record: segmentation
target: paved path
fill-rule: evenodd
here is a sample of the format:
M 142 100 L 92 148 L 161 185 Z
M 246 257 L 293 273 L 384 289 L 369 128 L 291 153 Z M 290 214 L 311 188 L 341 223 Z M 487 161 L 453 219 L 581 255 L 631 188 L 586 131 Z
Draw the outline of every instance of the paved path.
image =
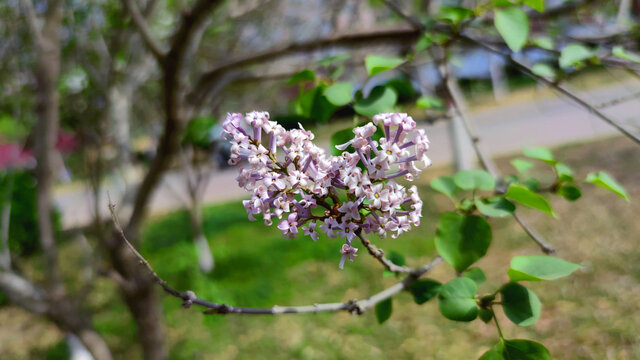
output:
M 617 134 L 616 130 L 605 122 L 569 101 L 555 96 L 547 91 L 530 92 L 514 101 L 512 96 L 499 105 L 476 106 L 470 109 L 470 120 L 481 140 L 481 145 L 489 154 L 498 155 L 519 152 L 523 147 L 532 145 L 551 146 L 613 136 Z M 86 190 L 77 186 L 75 187 L 59 188 L 56 192 L 55 200 L 63 214 L 63 227 L 68 228 L 80 227 L 89 224 L 92 218 L 92 198 Z M 179 172 L 170 172 L 164 177 L 162 185 L 154 193 L 150 208 L 152 215 L 164 213 L 184 206 L 177 193 L 184 189 L 184 179 Z M 235 183 L 237 169 L 227 169 L 213 174 L 204 195 L 204 203 L 219 203 L 242 198 L 247 195 Z M 437 123 L 432 126 L 425 126 L 432 144 L 429 154 L 435 165 L 444 165 L 452 161 L 450 140 L 446 123 Z M 583 98 L 593 104 L 603 104 L 612 100 L 640 92 L 640 81 L 629 81 L 580 93 Z M 636 98 L 601 110 L 636 133 L 640 135 L 640 99 Z M 120 198 L 123 186 L 115 180 L 110 180 L 105 187 L 114 199 Z M 102 198 L 100 207 L 106 217 L 106 199 Z M 140 174 L 133 173 L 126 177 L 132 179 L 139 178 Z

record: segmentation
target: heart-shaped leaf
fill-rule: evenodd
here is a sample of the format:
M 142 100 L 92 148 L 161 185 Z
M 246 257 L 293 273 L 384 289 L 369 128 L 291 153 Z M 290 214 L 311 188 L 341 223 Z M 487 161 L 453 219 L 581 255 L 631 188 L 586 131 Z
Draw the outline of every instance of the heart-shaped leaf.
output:
M 500 291 L 502 298 L 502 305 L 506 316 L 515 324 L 521 326 L 529 326 L 534 324 L 539 320 L 541 309 L 541 303 L 537 296 L 532 291 L 517 283 L 509 283 L 502 287 Z
M 508 200 L 503 197 L 495 197 L 484 200 L 477 198 L 475 200 L 475 204 L 477 209 L 483 214 L 487 216 L 494 217 L 502 217 L 511 215 L 515 210 L 515 205 Z
M 478 285 L 483 284 L 486 280 L 486 276 L 482 270 L 476 267 L 469 269 L 462 275 L 472 280 Z
M 547 256 L 517 256 L 512 259 L 510 268 L 508 271 L 509 278 L 513 281 L 530 281 L 553 280 L 561 278 L 569 275 L 576 270 L 580 268 L 580 265 L 569 262 L 557 257 Z
M 496 185 L 495 178 L 490 174 L 486 171 L 482 170 L 463 170 L 455 174 L 454 179 L 456 185 L 461 188 L 465 190 L 472 190 L 476 189 L 483 190 L 493 190 Z
M 460 190 L 455 183 L 453 178 L 449 176 L 442 176 L 435 179 L 431 182 L 431 187 L 435 190 L 440 192 L 446 195 L 451 198 Z
M 351 96 L 353 89 L 351 83 L 342 82 L 338 82 L 328 87 L 324 92 L 325 96 L 329 102 L 336 106 L 342 106 L 346 105 L 351 102 Z
M 442 286 L 438 295 L 439 305 L 439 309 L 443 316 L 454 321 L 462 321 L 466 322 L 474 320 L 478 314 L 478 308 L 476 304 L 475 297 L 477 290 L 477 284 L 472 280 L 464 277 L 460 277 L 452 280 Z
M 554 165 L 556 162 L 552 153 L 549 149 L 538 147 L 527 147 L 523 149 L 524 156 L 535 159 Z
M 544 212 L 549 214 L 555 217 L 553 210 L 547 201 L 544 197 L 532 191 L 528 188 L 524 186 L 517 184 L 511 184 L 509 187 L 505 196 L 508 199 L 517 202 L 521 204 Z
M 354 110 L 359 114 L 368 117 L 372 117 L 377 114 L 392 111 L 397 101 L 397 94 L 394 89 L 384 86 L 376 86 L 366 99 L 357 99 L 354 105 Z
M 532 162 L 522 159 L 515 159 L 511 161 L 511 165 L 520 173 L 524 173 L 534 167 L 534 165 Z
M 509 8 L 499 9 L 495 10 L 494 24 L 499 33 L 505 41 L 509 48 L 514 52 L 519 52 L 526 43 L 529 32 L 529 22 L 526 13 L 518 7 L 511 7 Z
M 435 240 L 436 249 L 441 256 L 459 272 L 463 272 L 472 264 L 485 255 L 491 242 L 492 235 L 490 226 L 486 220 L 480 216 L 466 215 L 456 213 L 446 212 L 441 214 Z
M 393 299 L 389 298 L 377 303 L 375 306 L 375 312 L 378 323 L 381 324 L 388 320 L 390 317 L 392 313 L 393 308 L 392 305 L 392 300 Z
M 587 176 L 586 181 L 598 186 L 605 188 L 615 193 L 629 202 L 629 198 L 625 188 L 614 179 L 606 171 L 601 171 L 597 173 L 591 173 Z
M 520 339 L 511 340 L 503 339 L 494 348 L 486 352 L 479 360 L 552 360 L 551 356 L 548 350 L 541 344 L 533 341 Z
M 596 55 L 597 52 L 588 48 L 582 44 L 575 43 L 566 46 L 562 49 L 560 58 L 559 59 L 559 65 L 563 68 L 567 68 L 573 66 L 580 66 L 582 62 Z
M 559 187 L 556 192 L 559 195 L 570 201 L 574 201 L 580 198 L 581 197 L 581 193 L 580 189 L 576 186 L 571 184 L 567 184 Z
M 316 73 L 311 70 L 307 69 L 305 69 L 291 76 L 287 82 L 287 85 L 292 85 L 296 84 L 300 82 L 312 81 L 315 80 L 315 74 Z
M 434 280 L 428 279 L 422 279 L 414 281 L 410 286 L 409 289 L 413 296 L 415 303 L 420 305 L 428 301 L 437 295 L 441 288 L 443 284 Z
M 378 74 L 392 69 L 397 67 L 405 61 L 404 59 L 396 57 L 387 57 L 375 55 L 370 55 L 365 58 L 365 65 L 370 77 Z

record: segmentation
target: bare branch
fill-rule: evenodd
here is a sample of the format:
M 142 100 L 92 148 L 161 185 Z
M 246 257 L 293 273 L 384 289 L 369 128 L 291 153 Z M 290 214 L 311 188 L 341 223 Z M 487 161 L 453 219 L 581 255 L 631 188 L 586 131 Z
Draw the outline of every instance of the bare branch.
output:
M 123 5 L 131 16 L 132 20 L 145 43 L 149 50 L 160 63 L 162 63 L 166 56 L 167 52 L 153 39 L 151 35 L 144 16 L 142 15 L 134 1 L 135 0 L 122 0 Z
M 182 300 L 183 307 L 188 308 L 192 305 L 196 305 L 209 309 L 204 313 L 211 314 L 240 314 L 257 315 L 266 314 L 271 315 L 313 313 L 335 311 L 347 311 L 353 314 L 361 314 L 378 303 L 389 298 L 406 289 L 416 280 L 442 262 L 442 258 L 438 257 L 421 267 L 407 271 L 408 275 L 405 279 L 382 291 L 362 300 L 352 300 L 347 302 L 319 304 L 299 306 L 281 306 L 275 305 L 269 308 L 251 307 L 237 307 L 225 304 L 216 303 L 198 298 L 193 291 L 180 292 L 171 287 L 168 283 L 158 276 L 149 263 L 126 238 L 115 212 L 115 207 L 109 196 L 109 210 L 114 224 L 122 240 L 135 256 L 139 262 L 152 277 L 157 284 L 161 286 L 166 293 Z
M 186 54 L 194 39 L 195 34 L 209 15 L 212 9 L 222 2 L 218 0 L 198 0 L 189 11 L 183 13 L 180 25 L 174 35 L 162 68 L 163 72 L 163 103 L 165 115 L 164 129 L 157 148 L 156 155 L 140 186 L 134 202 L 133 212 L 127 225 L 126 231 L 129 235 L 136 232 L 145 214 L 147 205 L 153 192 L 167 168 L 171 158 L 178 148 L 181 134 L 186 121 L 183 75 L 184 75 Z
M 527 224 L 527 223 L 520 215 L 517 211 L 514 211 L 513 216 L 514 218 L 523 229 L 530 237 L 533 241 L 534 240 L 545 254 L 552 254 L 556 252 L 556 249 L 546 242 L 543 237 Z
M 39 24 L 39 20 L 36 14 L 31 0 L 21 0 L 22 7 L 28 24 L 31 32 L 33 35 L 36 43 L 40 47 L 43 41 L 41 33 L 41 24 Z
M 421 33 L 415 29 L 403 27 L 362 33 L 341 34 L 327 38 L 285 45 L 231 60 L 215 67 L 201 76 L 188 97 L 195 108 L 203 103 L 211 89 L 223 87 L 243 75 L 239 70 L 246 71 L 246 67 L 269 61 L 275 61 L 284 57 L 334 47 L 374 44 L 378 45 L 382 42 L 387 42 L 395 44 L 404 44 L 413 43 Z M 221 82 L 223 86 L 218 86 Z
M 504 52 L 490 45 L 484 43 L 467 35 L 461 34 L 459 38 L 477 45 L 488 51 L 504 56 L 507 60 L 509 64 L 513 66 L 524 74 L 545 85 L 557 91 L 574 102 L 582 107 L 586 110 L 614 127 L 623 134 L 638 144 L 640 144 L 640 136 L 632 133 L 623 126 L 581 98 L 570 90 L 542 76 L 540 76 L 534 73 L 526 66 L 513 58 L 511 53 Z
M 464 100 L 455 80 L 450 76 L 446 62 L 441 65 L 442 74 L 449 93 L 452 99 L 453 107 L 458 113 L 466 131 L 470 139 L 475 152 L 483 167 L 496 179 L 500 179 L 500 174 L 496 165 L 489 156 L 486 156 L 479 145 L 479 138 L 471 128 L 464 110 Z M 555 253 L 556 250 L 543 239 L 536 231 L 532 229 L 518 213 L 517 211 L 513 211 L 513 217 L 523 229 L 539 246 L 544 253 L 548 254 Z M 499 192 L 503 192 L 507 189 L 499 189 Z
M 446 60 L 446 49 L 442 48 L 443 52 L 441 56 L 433 55 L 445 83 L 446 89 L 451 99 L 454 111 L 457 112 L 471 141 L 474 150 L 483 167 L 492 174 L 494 178 L 499 179 L 500 175 L 497 167 L 490 157 L 486 156 L 479 146 L 479 138 L 471 128 L 467 119 L 466 110 L 464 106 L 464 100 L 455 80 L 450 76 Z M 515 211 L 513 215 L 516 220 L 524 230 L 541 248 L 543 252 L 549 254 L 555 252 L 555 249 L 548 244 L 544 240 L 540 235 L 527 225 L 525 221 Z M 425 32 L 425 27 L 416 19 L 411 16 L 404 13 L 400 7 L 395 4 L 392 0 L 384 0 L 385 4 L 396 13 L 405 19 L 415 28 Z
M 395 264 L 390 260 L 384 256 L 384 251 L 374 245 L 367 239 L 362 236 L 361 230 L 357 230 L 356 234 L 361 241 L 361 242 L 367 249 L 370 255 L 376 259 L 384 266 L 386 270 L 396 273 L 410 273 L 414 270 L 405 266 L 400 266 Z
M 31 312 L 38 314 L 43 314 L 47 312 L 49 307 L 46 301 L 46 297 L 43 289 L 40 289 L 24 278 L 10 271 L 0 271 L 0 290 L 7 295 L 12 302 L 17 304 Z

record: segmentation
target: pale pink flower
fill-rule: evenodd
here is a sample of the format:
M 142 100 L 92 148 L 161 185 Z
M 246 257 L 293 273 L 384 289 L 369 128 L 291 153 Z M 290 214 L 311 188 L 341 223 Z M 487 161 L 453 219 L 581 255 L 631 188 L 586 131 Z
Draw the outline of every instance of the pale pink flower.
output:
M 344 268 L 344 264 L 347 259 L 349 259 L 352 263 L 355 258 L 357 254 L 358 249 L 353 247 L 352 246 L 344 243 L 340 251 L 342 255 L 343 254 L 340 260 L 339 264 L 339 268 L 342 269 Z
M 313 241 L 317 241 L 318 239 L 318 232 L 315 230 L 316 226 L 316 222 L 310 222 L 308 226 L 306 226 L 302 227 L 303 231 L 304 231 L 304 235 L 307 235 L 311 237 Z

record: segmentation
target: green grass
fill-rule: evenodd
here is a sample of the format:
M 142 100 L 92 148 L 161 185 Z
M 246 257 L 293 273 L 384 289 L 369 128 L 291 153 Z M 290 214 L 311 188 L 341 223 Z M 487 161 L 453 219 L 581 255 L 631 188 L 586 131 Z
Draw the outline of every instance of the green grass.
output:
M 573 204 L 556 197 L 550 199 L 559 219 L 527 210 L 522 215 L 557 248 L 562 258 L 585 265 L 584 269 L 563 280 L 529 284 L 543 302 L 542 316 L 536 325 L 525 328 L 514 327 L 500 312 L 499 319 L 507 338 L 526 338 L 544 342 L 556 359 L 640 359 L 640 338 L 637 317 L 640 294 L 640 222 L 636 221 L 640 210 L 640 149 L 626 139 L 616 138 L 590 144 L 569 146 L 555 151 L 556 157 L 570 164 L 582 179 L 591 170 L 607 170 L 626 187 L 632 200 L 630 204 L 607 192 L 589 185 L 583 185 L 583 198 Z M 349 300 L 368 296 L 394 283 L 397 278 L 383 278 L 379 264 L 362 251 L 353 263 L 347 263 L 344 270 L 338 270 L 340 240 L 323 238 L 316 242 L 302 236 L 292 240 L 283 240 L 275 227 L 265 227 L 261 221 L 249 222 L 240 202 L 205 208 L 205 232 L 216 257 L 216 269 L 211 275 L 204 275 L 199 271 L 186 213 L 178 212 L 148 221 L 144 231 L 143 253 L 161 277 L 180 290 L 192 290 L 204 299 L 241 306 L 302 305 Z M 171 359 L 476 359 L 497 341 L 496 329 L 477 320 L 471 323 L 454 323 L 441 317 L 433 300 L 419 307 L 406 292 L 394 297 L 393 314 L 386 324 L 378 325 L 372 310 L 358 317 L 343 313 L 267 316 L 205 315 L 197 307 L 183 309 L 178 299 L 161 295 Z M 113 349 L 116 358 L 141 359 L 140 347 L 135 343 L 135 327 L 112 282 L 101 278 L 87 299 L 95 314 L 94 323 Z M 438 212 L 451 210 L 449 199 L 428 189 L 429 180 L 447 169 L 429 169 L 418 181 L 425 204 L 422 225 L 398 239 L 372 239 L 377 246 L 404 254 L 410 267 L 422 264 L 434 257 L 433 239 Z M 488 255 L 478 263 L 488 276 L 488 281 L 480 287 L 480 293 L 489 293 L 507 279 L 506 272 L 513 255 L 540 254 L 536 246 L 511 219 L 491 220 L 494 236 Z M 449 265 L 441 265 L 429 275 L 441 282 L 456 276 Z M 505 173 L 512 172 L 507 159 L 501 159 L 499 165 Z M 46 345 L 59 350 L 55 338 Z M 41 351 L 31 353 L 30 358 L 40 358 Z M 547 171 L 542 164 L 535 172 Z
M 349 300 L 366 296 L 394 283 L 394 278 L 383 278 L 379 265 L 364 253 L 342 271 L 337 268 L 341 240 L 322 238 L 316 243 L 304 237 L 283 241 L 275 227 L 265 227 L 261 221 L 249 222 L 240 202 L 206 208 L 205 231 L 216 256 L 216 270 L 206 277 L 198 271 L 195 251 L 191 243 L 187 215 L 181 211 L 151 223 L 146 228 L 143 252 L 163 278 L 181 290 L 191 289 L 204 298 L 241 306 L 297 305 Z M 542 340 L 558 359 L 598 359 L 612 355 L 619 359 L 637 358 L 639 350 L 638 326 L 627 315 L 636 312 L 640 274 L 640 251 L 636 250 L 640 229 L 632 214 L 640 209 L 635 202 L 630 205 L 605 191 L 584 185 L 585 197 L 573 205 L 555 197 L 552 201 L 561 221 L 530 211 L 523 212 L 537 229 L 559 248 L 561 257 L 585 264 L 585 271 L 558 282 L 530 284 L 544 302 L 543 316 L 536 326 L 518 329 L 501 316 L 507 337 Z M 359 317 L 341 313 L 335 314 L 267 316 L 238 316 L 202 315 L 197 309 L 183 310 L 176 298 L 163 298 L 172 359 L 213 358 L 255 359 L 259 358 L 314 359 L 363 358 L 416 358 L 457 359 L 476 358 L 496 341 L 495 329 L 478 321 L 470 324 L 453 323 L 440 316 L 434 301 L 418 307 L 406 293 L 394 297 L 394 314 L 388 323 L 379 326 L 372 311 Z M 588 145 L 570 147 L 557 151 L 559 157 L 575 167 L 582 177 L 591 169 L 607 169 L 628 187 L 633 199 L 637 199 L 640 152 L 624 140 L 616 139 Z M 405 255 L 410 265 L 422 264 L 433 256 L 433 238 L 437 212 L 451 209 L 448 200 L 427 188 L 428 179 L 421 180 L 424 203 L 424 224 L 399 239 L 375 239 L 375 243 L 386 250 L 395 250 Z M 490 278 L 480 292 L 490 292 L 504 280 L 510 257 L 517 254 L 537 254 L 538 250 L 521 230 L 509 219 L 493 221 L 494 241 L 488 257 L 479 262 Z M 444 264 L 431 275 L 444 282 L 454 276 L 452 269 Z M 511 171 L 504 160 L 501 164 L 505 171 Z

